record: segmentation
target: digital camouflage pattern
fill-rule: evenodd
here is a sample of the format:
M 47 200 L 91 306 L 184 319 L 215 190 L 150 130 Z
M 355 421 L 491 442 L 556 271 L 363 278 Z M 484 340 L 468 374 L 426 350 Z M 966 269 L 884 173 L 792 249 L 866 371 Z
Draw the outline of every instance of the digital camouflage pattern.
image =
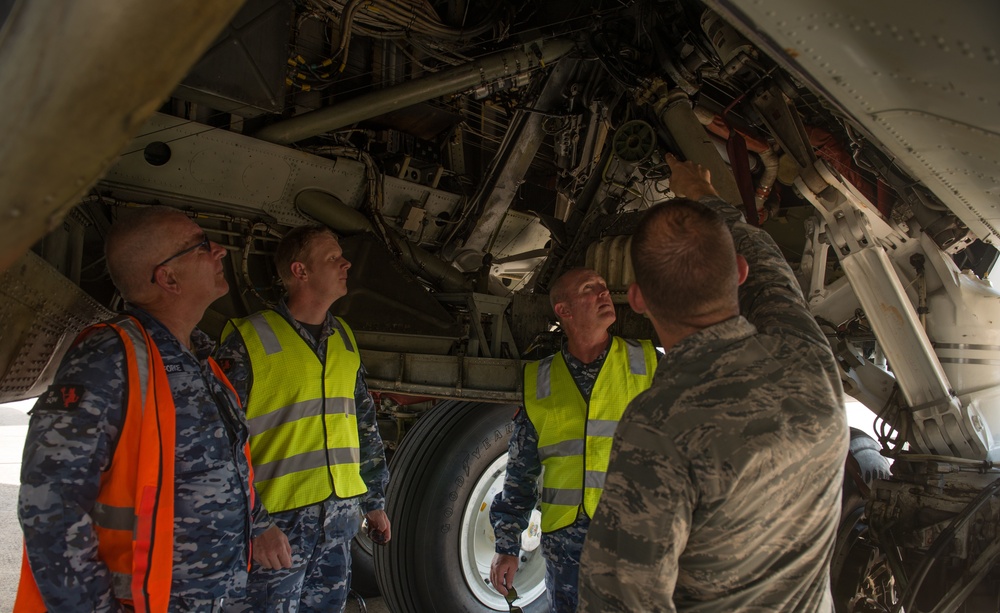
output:
M 109 569 L 97 559 L 97 543 L 89 513 L 98 495 L 101 472 L 109 468 L 126 410 L 126 375 L 122 341 L 112 329 L 98 327 L 68 351 L 49 390 L 39 398 L 32 412 L 23 458 L 18 511 L 35 580 L 49 610 L 63 613 L 121 610 L 121 606 L 112 596 Z M 173 569 L 170 610 L 207 610 L 245 591 L 250 527 L 246 476 L 249 468 L 242 448 L 247 439 L 247 425 L 232 393 L 214 375 L 207 361 L 214 343 L 198 329 L 192 335 L 193 353 L 180 344 L 163 325 L 139 308 L 128 310 L 147 330 L 161 354 L 176 407 L 175 519 Z M 258 502 L 256 521 L 265 526 L 270 522 Z
M 495 498 L 492 504 L 490 516 L 496 538 L 495 552 L 503 554 L 519 556 L 521 533 L 527 528 L 530 514 L 539 504 L 540 492 L 538 480 L 542 467 L 538 454 L 538 433 L 522 407 L 514 417 L 514 427 L 509 443 L 507 468 L 503 490 Z M 542 548 L 546 563 L 545 581 L 550 610 L 554 613 L 574 612 L 577 605 L 577 578 L 580 555 L 590 520 L 582 509 L 573 524 L 557 531 L 542 534 Z M 568 368 L 581 393 L 588 402 L 597 378 L 607 356 L 607 348 L 591 363 L 585 364 L 570 354 L 564 338 L 562 352 Z
M 358 371 L 355 391 L 361 456 L 360 473 L 369 490 L 358 498 L 342 500 L 333 496 L 325 502 L 305 508 L 274 514 L 269 517 L 285 532 L 291 544 L 293 556 L 293 569 L 269 571 L 254 564 L 250 577 L 249 598 L 229 603 L 227 611 L 339 611 L 343 609 L 349 589 L 350 543 L 360 525 L 360 514 L 385 508 L 384 492 L 389 476 L 376 417 L 376 409 L 364 379 L 364 365 Z M 224 340 L 216 354 L 217 360 L 236 390 L 242 402 L 246 402 L 252 388 L 252 369 L 245 344 L 237 329 Z M 334 333 L 333 316 L 328 313 L 317 339 L 291 315 L 285 302 L 281 301 L 275 310 L 295 329 L 321 360 L 325 359 L 328 337 Z M 261 594 L 269 593 L 274 599 L 264 603 L 260 602 Z M 302 594 L 302 603 L 292 603 L 293 594 Z M 312 557 L 306 561 L 303 551 L 312 551 Z M 280 608 L 279 603 L 288 601 L 288 609 Z M 296 549 L 296 542 L 309 549 Z
M 724 214 L 732 229 L 737 249 L 749 262 L 749 277 L 740 289 L 741 316 L 713 325 L 682 340 L 661 359 L 651 388 L 633 400 L 618 426 L 601 502 L 593 520 L 581 561 L 580 611 L 776 611 L 799 612 L 832 611 L 828 569 L 839 516 L 844 460 L 848 447 L 848 430 L 839 375 L 826 339 L 813 319 L 792 272 L 773 241 L 764 231 L 739 222 L 739 212 L 714 198 L 704 203 Z
M 332 498 L 322 503 L 272 515 L 273 521 L 288 537 L 292 553 L 292 569 L 268 570 L 253 564 L 246 598 L 234 601 L 226 606 L 226 611 L 282 613 L 302 613 L 309 611 L 332 613 L 343 611 L 350 590 L 351 572 L 350 546 L 360 526 L 361 516 L 357 498 L 343 500 Z
M 579 564 L 582 551 L 591 520 L 582 509 L 576 521 L 570 525 L 551 533 L 543 533 L 541 537 L 542 552 L 546 562 L 545 584 L 550 612 L 555 613 L 574 613 L 578 608 L 578 586 Z

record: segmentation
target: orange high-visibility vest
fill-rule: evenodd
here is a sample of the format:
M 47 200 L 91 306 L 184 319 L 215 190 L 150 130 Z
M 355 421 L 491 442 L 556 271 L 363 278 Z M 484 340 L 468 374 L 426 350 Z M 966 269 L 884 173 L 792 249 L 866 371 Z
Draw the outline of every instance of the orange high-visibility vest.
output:
M 174 515 L 174 459 L 176 451 L 176 411 L 166 372 L 158 349 L 140 323 L 132 317 L 125 317 L 114 321 L 96 325 L 82 333 L 77 342 L 90 332 L 105 325 L 119 333 L 125 350 L 128 397 L 125 419 L 110 467 L 102 476 L 97 500 L 90 512 L 98 541 L 98 556 L 111 572 L 114 595 L 118 600 L 132 605 L 137 613 L 167 613 L 172 579 Z M 32 613 L 47 611 L 29 566 L 25 547 L 18 592 L 14 608 L 14 613 Z M 209 357 L 211 367 L 217 378 L 236 394 L 220 367 Z M 251 465 L 248 477 L 251 509 L 254 503 L 253 474 Z M 249 463 L 249 445 L 243 449 Z

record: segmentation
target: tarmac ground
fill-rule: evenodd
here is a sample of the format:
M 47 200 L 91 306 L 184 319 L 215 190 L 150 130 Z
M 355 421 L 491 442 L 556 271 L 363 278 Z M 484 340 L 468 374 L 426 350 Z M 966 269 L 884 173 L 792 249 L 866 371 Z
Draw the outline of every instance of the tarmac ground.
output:
M 21 532 L 17 521 L 16 506 L 22 450 L 28 422 L 27 411 L 34 405 L 32 401 L 0 405 L 0 611 L 12 611 L 20 572 L 22 548 Z

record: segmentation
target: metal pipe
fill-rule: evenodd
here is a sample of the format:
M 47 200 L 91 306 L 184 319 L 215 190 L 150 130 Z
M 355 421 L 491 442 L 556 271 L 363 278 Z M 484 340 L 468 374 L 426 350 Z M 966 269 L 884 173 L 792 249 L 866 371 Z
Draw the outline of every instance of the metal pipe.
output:
M 473 262 L 472 269 L 481 267 L 483 254 L 491 248 L 490 244 L 517 194 L 528 170 L 545 136 L 543 126 L 544 114 L 537 112 L 519 110 L 510 123 L 510 127 L 495 158 L 496 166 L 481 183 L 480 199 L 476 204 L 476 209 L 481 211 L 474 227 L 463 244 L 461 253 L 454 258 L 456 263 Z M 536 110 L 545 112 L 552 109 L 563 98 L 567 86 L 576 75 L 578 62 L 565 61 L 559 64 L 549 75 L 537 99 L 532 106 Z M 475 257 L 467 257 L 470 251 Z
M 373 231 L 372 224 L 364 215 L 329 193 L 317 190 L 304 190 L 295 197 L 295 206 L 304 214 L 316 219 L 341 234 L 349 235 Z M 388 238 L 399 253 L 403 264 L 413 273 L 438 284 L 444 291 L 453 292 L 469 291 L 469 284 L 464 275 L 449 264 L 394 233 L 390 232 Z
M 778 173 L 779 159 L 778 155 L 770 149 L 767 149 L 758 153 L 763 164 L 764 169 L 759 179 L 755 195 L 756 206 L 759 212 L 763 208 L 772 189 Z
M 295 206 L 303 213 L 319 220 L 339 234 L 348 235 L 359 234 L 365 232 L 373 232 L 373 227 L 370 221 L 361 213 L 343 202 L 340 198 L 320 190 L 311 189 L 301 191 L 295 198 Z
M 117 0 L 113 2 L 66 2 L 62 0 L 15 1 L 0 30 L 0 92 L 0 170 L 0 217 L 7 240 L 0 250 L 0 271 L 11 264 L 45 233 L 59 226 L 68 211 L 114 161 L 117 155 L 215 39 L 240 6 L 243 0 L 152 2 L 145 0 Z
M 529 48 L 502 51 L 454 68 L 446 69 L 423 78 L 410 81 L 366 94 L 340 104 L 313 111 L 267 126 L 254 135 L 258 139 L 285 145 L 412 105 L 445 95 L 458 93 L 489 81 L 530 71 L 561 58 L 573 48 L 573 42 L 565 39 L 555 39 L 543 43 L 543 48 L 533 45 Z
M 711 137 L 698 119 L 687 94 L 681 90 L 673 90 L 661 96 L 653 108 L 658 118 L 671 135 L 687 159 L 702 165 L 710 171 L 713 185 L 723 200 L 741 207 L 742 201 L 733 173 L 720 154 Z

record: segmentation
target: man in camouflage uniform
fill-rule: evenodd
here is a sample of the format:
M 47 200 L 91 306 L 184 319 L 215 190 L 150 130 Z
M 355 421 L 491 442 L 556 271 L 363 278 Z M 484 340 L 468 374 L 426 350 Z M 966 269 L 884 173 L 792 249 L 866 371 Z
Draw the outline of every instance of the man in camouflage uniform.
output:
M 590 523 L 590 513 L 599 495 L 614 426 L 629 400 L 650 385 L 656 361 L 656 351 L 648 341 L 628 341 L 609 335 L 608 328 L 617 316 L 604 279 L 591 269 L 570 269 L 551 286 L 550 303 L 566 335 L 560 354 L 527 366 L 525 372 L 525 405 L 515 416 L 504 487 L 491 506 L 491 519 L 496 537 L 495 556 L 491 565 L 491 584 L 506 596 L 518 567 L 520 539 L 539 500 L 538 481 L 544 461 L 546 470 L 542 493 L 542 546 L 546 564 L 545 581 L 550 608 L 555 613 L 576 611 L 579 555 Z M 565 364 L 564 387 L 550 386 L 551 376 Z M 562 435 L 567 422 L 575 422 L 579 428 Z M 570 479 L 558 479 L 560 473 L 569 475 Z
M 228 291 L 221 261 L 227 251 L 208 240 L 204 232 L 181 211 L 160 207 L 141 210 L 114 223 L 106 245 L 107 264 L 115 285 L 127 302 L 127 314 L 136 318 L 160 353 L 176 412 L 174 479 L 173 559 L 168 609 L 178 611 L 211 611 L 245 590 L 253 510 L 258 534 L 270 526 L 259 502 L 251 509 L 250 469 L 244 450 L 248 430 L 234 394 L 214 373 L 209 361 L 213 343 L 195 326 L 208 306 Z M 128 395 L 123 338 L 106 325 L 87 330 L 67 353 L 49 390 L 39 398 L 33 410 L 24 450 L 18 511 L 31 570 L 45 609 L 62 613 L 124 610 L 121 599 L 131 601 L 136 595 L 118 582 L 98 553 L 98 497 L 105 474 L 119 469 L 112 465 L 125 421 Z M 26 588 L 22 578 L 19 604 Z
M 811 315 L 793 274 L 769 234 L 743 223 L 739 211 L 718 199 L 704 168 L 669 157 L 672 191 L 701 201 L 680 199 L 652 208 L 632 241 L 632 255 L 637 282 L 628 293 L 633 309 L 650 317 L 667 352 L 659 365 L 652 387 L 632 402 L 617 431 L 602 501 L 591 527 L 581 561 L 580 611 L 590 612 L 623 611 L 833 611 L 828 570 L 839 516 L 844 460 L 848 446 L 848 430 L 838 372 L 827 341 Z
M 276 612 L 314 611 L 328 613 L 344 610 L 350 586 L 351 568 L 350 545 L 365 515 L 375 542 L 386 543 L 391 536 L 383 492 L 389 480 L 383 444 L 378 430 L 375 407 L 364 380 L 364 367 L 357 361 L 350 372 L 344 372 L 341 359 L 358 351 L 348 326 L 328 312 L 333 303 L 347 293 L 347 272 L 350 267 L 334 234 L 322 226 L 304 226 L 291 230 L 280 243 L 274 259 L 288 295 L 275 308 L 232 323 L 225 329 L 223 341 L 216 356 L 250 414 L 251 448 L 264 505 L 276 509 L 270 517 L 289 537 L 291 564 L 284 563 L 285 550 L 259 538 L 254 545 L 262 550 L 250 574 L 247 597 L 228 604 L 227 611 Z M 355 413 L 360 464 L 350 477 L 358 480 L 361 494 L 343 498 L 338 480 L 323 462 L 321 492 L 316 503 L 301 505 L 265 482 L 269 466 L 261 462 L 293 462 L 310 454 L 299 448 L 301 434 L 277 444 L 282 449 L 277 457 L 264 447 L 268 429 L 274 433 L 298 418 L 320 420 L 308 427 L 320 432 L 353 427 L 347 413 Z M 261 344 L 255 325 L 263 324 L 281 347 L 271 357 L 287 354 L 295 348 L 306 353 L 300 363 L 287 365 L 294 370 L 291 380 L 275 381 L 277 371 L 261 369 L 268 356 L 250 353 L 247 342 Z M 329 374 L 328 361 L 342 378 L 350 378 L 351 398 L 338 398 L 325 383 L 314 412 L 297 412 L 308 404 L 297 393 L 321 389 L 322 372 L 313 381 L 305 370 L 315 358 Z M 254 418 L 268 398 L 267 385 L 281 385 L 297 402 Z M 330 442 L 318 435 L 318 444 L 332 454 Z M 272 380 L 254 380 L 257 372 L 267 373 Z M 259 425 L 278 413 L 283 417 L 265 426 Z

